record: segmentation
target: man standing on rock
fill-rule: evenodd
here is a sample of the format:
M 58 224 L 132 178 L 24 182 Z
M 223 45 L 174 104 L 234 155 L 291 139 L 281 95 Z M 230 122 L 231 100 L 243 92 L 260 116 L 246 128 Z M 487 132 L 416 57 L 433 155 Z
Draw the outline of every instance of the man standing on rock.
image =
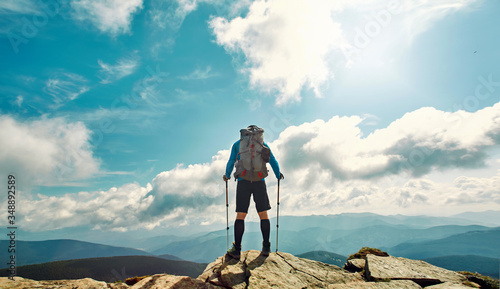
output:
M 254 200 L 257 211 L 260 218 L 260 225 L 263 239 L 262 250 L 263 255 L 268 256 L 270 252 L 270 223 L 267 211 L 271 208 L 266 187 L 265 178 L 269 174 L 265 163 L 269 162 L 277 179 L 284 179 L 283 174 L 280 173 L 279 165 L 267 144 L 263 140 L 263 134 L 264 130 L 254 125 L 250 125 L 245 129 L 240 130 L 240 139 L 234 143 L 231 150 L 231 154 L 226 167 L 226 172 L 222 179 L 227 182 L 230 178 L 233 168 L 236 167 L 236 171 L 233 177 L 238 181 L 236 193 L 236 210 L 237 214 L 234 226 L 234 236 L 235 240 L 232 248 L 226 253 L 234 258 L 239 259 L 241 252 L 241 243 L 244 230 L 244 221 L 247 214 L 250 203 L 250 199 L 252 195 Z

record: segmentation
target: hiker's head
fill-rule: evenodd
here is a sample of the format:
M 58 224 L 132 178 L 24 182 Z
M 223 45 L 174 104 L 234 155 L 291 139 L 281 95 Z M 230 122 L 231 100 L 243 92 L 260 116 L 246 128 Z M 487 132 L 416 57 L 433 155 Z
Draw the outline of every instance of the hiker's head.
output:
M 253 125 L 249 125 L 247 128 L 247 130 L 254 131 L 259 131 L 259 130 L 263 132 L 264 131 L 263 129 L 258 127 L 259 126 Z

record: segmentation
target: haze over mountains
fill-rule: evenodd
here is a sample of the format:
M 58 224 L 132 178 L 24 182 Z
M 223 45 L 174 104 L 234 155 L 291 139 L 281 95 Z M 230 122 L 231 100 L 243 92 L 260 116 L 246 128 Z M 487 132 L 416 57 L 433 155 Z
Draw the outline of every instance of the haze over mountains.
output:
M 279 250 L 296 255 L 303 255 L 325 262 L 332 258 L 332 262 L 342 262 L 344 256 L 349 256 L 363 247 L 377 247 L 394 256 L 416 259 L 426 259 L 437 262 L 444 267 L 456 265 L 464 267 L 464 257 L 474 261 L 474 265 L 490 275 L 496 275 L 500 253 L 498 242 L 500 238 L 500 227 L 483 226 L 488 220 L 490 225 L 494 225 L 500 218 L 494 219 L 500 212 L 490 212 L 462 214 L 452 217 L 404 216 L 384 216 L 366 213 L 360 214 L 346 214 L 322 216 L 280 216 Z M 97 257 L 124 256 L 158 256 L 168 254 L 165 258 L 172 260 L 176 258 L 199 263 L 210 263 L 226 251 L 226 230 L 218 230 L 201 235 L 189 236 L 158 236 L 150 238 L 137 238 L 123 239 L 121 247 L 71 240 L 23 241 L 18 241 L 18 266 L 56 261 Z M 246 249 L 260 249 L 262 239 L 258 223 L 247 222 L 242 246 Z M 271 236 L 272 250 L 275 251 L 275 220 L 271 219 L 273 231 Z M 5 261 L 7 250 L 1 250 L 0 257 Z M 496 269 L 484 269 L 496 262 Z M 7 241 L 0 241 L 0 246 L 7 247 Z M 137 245 L 136 248 L 127 248 L 124 244 Z M 232 226 L 229 231 L 232 241 Z

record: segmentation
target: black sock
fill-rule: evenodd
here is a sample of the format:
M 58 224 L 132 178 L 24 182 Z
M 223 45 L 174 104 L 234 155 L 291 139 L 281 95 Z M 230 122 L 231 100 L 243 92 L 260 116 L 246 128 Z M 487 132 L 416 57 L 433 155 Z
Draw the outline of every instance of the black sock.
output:
M 270 233 L 270 220 L 268 219 L 262 219 L 260 225 L 261 223 L 261 228 L 264 245 L 265 243 L 266 245 L 270 243 L 269 241 Z
M 243 234 L 245 229 L 244 220 L 236 219 L 234 224 L 234 228 L 235 244 L 237 248 L 241 248 L 241 243 Z

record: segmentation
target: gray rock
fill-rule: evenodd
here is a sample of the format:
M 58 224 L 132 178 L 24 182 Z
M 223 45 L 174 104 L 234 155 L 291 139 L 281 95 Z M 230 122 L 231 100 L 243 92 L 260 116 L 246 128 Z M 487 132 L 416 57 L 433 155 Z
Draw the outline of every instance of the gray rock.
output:
M 158 274 L 143 279 L 129 288 L 132 289 L 182 289 L 186 288 L 199 289 L 217 289 L 222 287 L 217 286 L 195 279 L 185 276 L 178 276 L 163 274 Z
M 76 288 L 81 289 L 108 289 L 107 282 L 98 281 L 88 278 L 81 279 L 75 280 L 65 280 L 43 281 L 38 281 L 16 277 L 14 281 L 7 279 L 9 278 L 2 277 L 0 280 L 0 288 L 7 289 L 49 288 L 52 289 L 72 289 Z
M 214 262 L 208 265 L 206 270 L 197 279 L 228 288 L 293 288 L 325 288 L 330 284 L 343 284 L 364 281 L 361 275 L 357 273 L 351 273 L 336 266 L 306 259 L 299 258 L 287 253 L 272 253 L 267 257 L 260 255 L 260 251 L 251 250 L 242 253 L 240 260 L 219 258 Z
M 352 288 L 361 289 L 421 289 L 422 287 L 414 282 L 409 280 L 392 280 L 388 282 L 368 282 L 360 283 L 338 284 L 330 285 L 326 288 L 331 289 L 354 289 Z
M 457 284 L 452 283 L 448 282 L 446 282 L 440 284 L 427 287 L 425 288 L 434 289 L 466 289 L 477 288 L 481 288 L 480 286 L 476 284 L 471 282 L 469 284 L 471 285 Z
M 455 284 L 461 284 L 466 281 L 466 277 L 459 273 L 441 268 L 419 260 L 413 260 L 388 256 L 390 257 L 381 257 L 370 254 L 368 254 L 365 269 L 366 276 L 368 280 L 411 280 L 424 287 L 439 284 L 445 282 L 449 282 Z
M 123 283 L 108 283 L 108 288 L 111 289 L 126 289 L 130 288 L 127 284 Z
M 272 288 L 301 288 L 356 289 L 419 289 L 423 287 L 435 289 L 451 289 L 470 288 L 476 285 L 461 274 L 434 266 L 422 261 L 391 257 L 381 257 L 370 254 L 366 256 L 367 260 L 357 259 L 350 260 L 344 265 L 359 269 L 365 268 L 366 279 L 358 272 L 350 272 L 333 265 L 296 257 L 287 253 L 271 253 L 268 257 L 260 255 L 260 251 L 251 250 L 242 253 L 240 260 L 236 260 L 232 258 L 220 257 L 206 267 L 205 271 L 196 279 L 185 276 L 177 276 L 165 274 L 159 274 L 147 277 L 132 286 L 121 283 L 108 284 L 88 278 L 76 280 L 36 281 L 17 277 L 12 281 L 5 277 L 0 277 L 0 288 L 11 289 L 45 288 L 50 289 L 174 289 L 188 288 L 201 289 L 211 289 L 232 288 L 236 289 L 257 288 L 261 289 Z
M 348 271 L 353 272 L 360 272 L 364 270 L 366 261 L 363 259 L 349 259 L 351 260 L 347 260 L 343 268 Z

